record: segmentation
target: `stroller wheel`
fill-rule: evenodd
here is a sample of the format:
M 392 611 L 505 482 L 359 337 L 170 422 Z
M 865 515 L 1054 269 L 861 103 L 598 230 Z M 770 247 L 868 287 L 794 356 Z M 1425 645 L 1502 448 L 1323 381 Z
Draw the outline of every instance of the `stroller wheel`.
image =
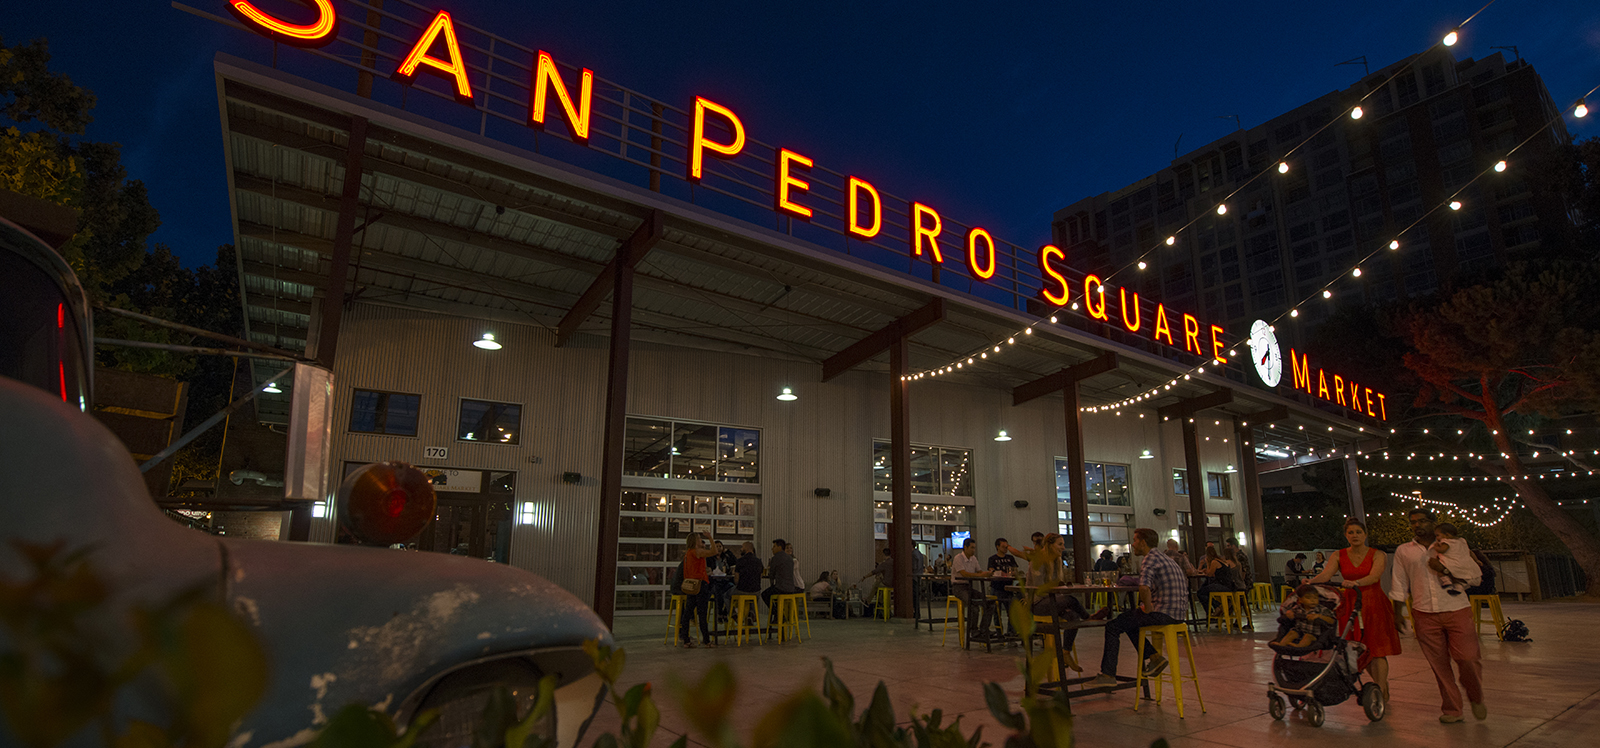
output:
M 1275 694 L 1269 694 L 1269 714 L 1275 720 L 1283 720 L 1287 711 L 1286 703 L 1283 697 Z
M 1307 707 L 1306 718 L 1308 723 L 1314 727 L 1320 727 L 1324 724 L 1325 712 L 1321 704 L 1312 700 Z
M 1376 683 L 1368 683 L 1363 686 L 1360 696 L 1360 702 L 1369 720 L 1373 722 L 1382 720 L 1386 712 L 1386 704 L 1383 700 L 1381 690 Z

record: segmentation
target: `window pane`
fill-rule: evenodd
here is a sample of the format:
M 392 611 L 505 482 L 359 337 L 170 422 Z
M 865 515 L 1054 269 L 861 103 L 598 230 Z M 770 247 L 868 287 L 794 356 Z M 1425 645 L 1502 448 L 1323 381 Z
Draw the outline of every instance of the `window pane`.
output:
M 1208 482 L 1209 496 L 1212 498 L 1220 498 L 1222 499 L 1231 498 L 1231 487 L 1228 474 L 1216 473 L 1208 473 Z
M 1099 463 L 1085 463 L 1085 475 L 1087 500 L 1089 504 L 1106 504 L 1103 468 Z
M 628 418 L 626 425 L 624 452 L 624 475 L 651 477 L 667 477 L 669 473 L 670 439 L 670 425 L 665 421 Z
M 1185 473 L 1185 469 L 1173 469 L 1172 474 L 1175 495 L 1188 495 L 1189 492 Z
M 1131 506 L 1130 486 L 1128 476 L 1129 467 L 1122 465 L 1114 465 L 1108 464 L 1103 466 L 1104 474 L 1104 486 L 1108 505 L 1115 506 Z
M 661 561 L 663 557 L 663 545 L 659 543 L 620 543 L 618 560 L 623 563 L 635 561 Z
M 672 445 L 672 478 L 715 481 L 715 467 L 718 432 L 717 426 L 674 423 L 673 428 Z
M 641 492 L 624 491 L 622 495 L 620 503 L 620 510 L 635 512 L 650 511 L 650 504 L 654 503 L 654 499 L 647 499 L 645 494 Z
M 1071 484 L 1068 460 L 1057 458 L 1055 462 L 1055 473 L 1057 501 L 1061 504 L 1070 504 L 1071 498 Z
M 618 591 L 616 599 L 616 610 L 621 611 L 648 610 L 663 610 L 663 591 Z
M 937 459 L 936 450 L 926 447 L 912 446 L 910 451 L 911 455 L 911 493 L 932 494 L 937 493 L 936 479 Z
M 758 459 L 760 443 L 760 430 L 723 427 L 719 429 L 719 460 L 717 468 L 717 476 L 719 480 L 743 483 L 758 483 Z
M 384 397 L 384 393 L 361 390 L 355 390 L 353 396 L 349 430 L 355 432 L 379 432 L 378 418 Z
M 520 405 L 463 399 L 461 403 L 458 436 L 458 440 L 510 444 L 518 444 L 520 437 Z
M 873 454 L 874 476 L 874 490 L 887 492 L 892 490 L 891 459 L 890 443 L 886 441 L 875 441 Z
M 665 529 L 665 521 L 659 518 L 651 517 L 643 517 L 625 516 L 620 519 L 620 527 L 619 536 L 626 538 L 663 538 Z
M 384 433 L 396 435 L 415 436 L 417 431 L 417 425 L 420 402 L 420 395 L 388 394 L 386 413 L 383 426 Z
M 664 568 L 655 566 L 617 566 L 617 584 L 623 586 L 659 585 L 664 583 Z
M 971 450 L 943 448 L 940 451 L 940 492 L 946 495 L 967 497 L 971 496 L 972 472 Z

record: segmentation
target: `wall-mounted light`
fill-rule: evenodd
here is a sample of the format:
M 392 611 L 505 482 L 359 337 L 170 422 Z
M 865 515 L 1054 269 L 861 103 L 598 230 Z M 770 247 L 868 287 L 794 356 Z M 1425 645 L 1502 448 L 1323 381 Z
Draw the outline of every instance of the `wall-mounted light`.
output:
M 1000 430 L 998 434 L 994 439 L 994 441 L 1001 442 L 1006 442 L 1012 440 L 1012 437 L 1009 436 L 1005 430 Z
M 1224 472 L 1230 474 L 1239 472 L 1233 465 L 1229 464 Z
M 776 397 L 777 400 L 788 402 L 797 400 L 798 398 L 792 391 L 792 389 L 788 387 L 784 387 Z
M 1149 449 L 1144 449 L 1138 459 L 1146 460 L 1155 458 Z
M 472 345 L 481 349 L 488 350 L 498 350 L 502 348 L 501 344 L 497 342 L 493 334 L 485 332 L 479 340 L 474 341 Z

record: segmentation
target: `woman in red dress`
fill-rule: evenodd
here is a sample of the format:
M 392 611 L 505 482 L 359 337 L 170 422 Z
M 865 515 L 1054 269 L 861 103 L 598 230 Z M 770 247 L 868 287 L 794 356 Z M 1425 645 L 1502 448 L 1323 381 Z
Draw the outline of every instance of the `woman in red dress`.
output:
M 1380 584 L 1387 562 L 1385 552 L 1367 547 L 1366 525 L 1360 519 L 1350 518 L 1345 522 L 1344 531 L 1349 547 L 1336 553 L 1334 562 L 1326 566 L 1310 583 L 1328 582 L 1336 571 L 1340 575 L 1345 589 L 1346 603 L 1340 606 L 1339 630 L 1343 630 L 1353 610 L 1353 596 L 1360 594 L 1362 607 L 1360 620 L 1349 638 L 1365 644 L 1369 660 L 1366 671 L 1379 686 L 1386 702 L 1389 697 L 1387 656 L 1400 654 L 1401 649 L 1392 604 Z

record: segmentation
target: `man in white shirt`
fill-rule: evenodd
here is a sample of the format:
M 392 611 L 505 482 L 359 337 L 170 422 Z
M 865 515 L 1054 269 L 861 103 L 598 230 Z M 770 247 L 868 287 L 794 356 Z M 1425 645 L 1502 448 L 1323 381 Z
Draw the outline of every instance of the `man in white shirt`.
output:
M 990 577 L 993 573 L 986 569 L 984 563 L 976 554 L 974 540 L 970 537 L 965 540 L 963 550 L 953 558 L 951 580 L 952 594 L 961 599 L 967 626 L 967 634 L 969 639 L 980 631 L 986 636 L 991 623 L 992 611 L 986 604 L 986 591 L 981 581 L 973 581 Z M 981 617 L 975 615 L 975 605 L 982 610 Z
M 1428 567 L 1429 548 L 1435 541 L 1435 515 L 1429 510 L 1418 508 L 1409 512 L 1408 519 L 1415 538 L 1395 550 L 1390 597 L 1398 603 L 1409 599 L 1415 620 L 1417 641 L 1434 673 L 1443 702 L 1440 721 L 1444 723 L 1462 722 L 1462 689 L 1457 686 L 1457 674 L 1476 719 L 1483 720 L 1487 715 L 1483 692 L 1479 642 L 1467 595 L 1449 595 L 1439 582 L 1439 576 Z M 1463 564 L 1441 556 L 1452 576 L 1473 585 L 1482 573 L 1474 564 Z M 1407 618 L 1397 604 L 1396 626 L 1404 630 Z

